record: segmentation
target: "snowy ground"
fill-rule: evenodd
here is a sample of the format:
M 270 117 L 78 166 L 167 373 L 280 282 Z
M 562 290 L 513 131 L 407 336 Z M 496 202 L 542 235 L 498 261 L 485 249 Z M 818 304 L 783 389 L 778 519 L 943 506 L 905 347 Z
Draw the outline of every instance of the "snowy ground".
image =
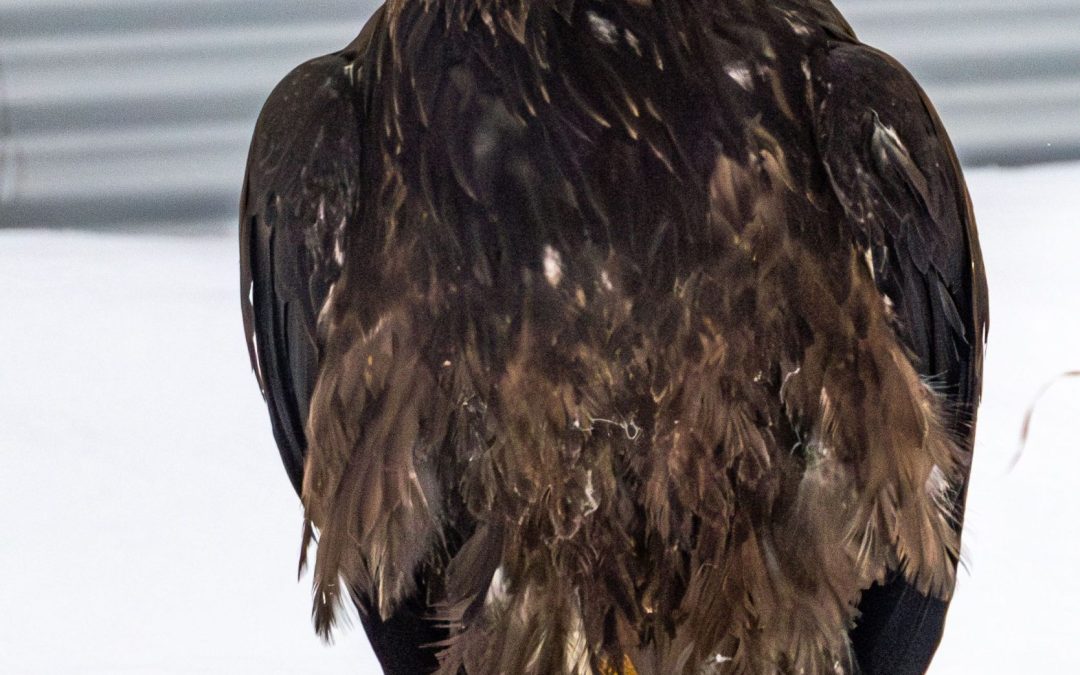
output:
M 332 649 L 322 646 L 310 630 L 308 586 L 294 577 L 301 516 L 273 445 L 264 409 L 248 367 L 239 318 L 236 247 L 232 228 L 225 226 L 197 236 L 0 231 L 0 673 L 313 673 L 378 672 L 360 630 L 346 631 Z M 1059 372 L 1080 367 L 1080 265 L 1080 164 L 1015 170 L 986 169 L 969 172 L 990 279 L 992 327 L 965 543 L 970 570 L 963 576 L 933 673 L 1080 672 L 1080 651 L 1072 649 L 1080 630 L 1080 455 L 1071 425 L 1080 417 L 1080 380 L 1062 381 L 1047 393 L 1036 413 L 1027 452 L 1014 470 L 1008 471 L 1025 408 L 1040 385 Z

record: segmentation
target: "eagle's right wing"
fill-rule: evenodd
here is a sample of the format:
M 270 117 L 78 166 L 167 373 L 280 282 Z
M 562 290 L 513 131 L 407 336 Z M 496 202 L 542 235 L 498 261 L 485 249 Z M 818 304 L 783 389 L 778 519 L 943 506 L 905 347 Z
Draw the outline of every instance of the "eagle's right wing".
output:
M 862 45 L 841 45 L 830 51 L 820 72 L 826 94 L 818 110 L 819 149 L 835 193 L 857 229 L 879 291 L 893 303 L 899 336 L 914 357 L 913 365 L 945 400 L 951 434 L 967 454 L 972 451 L 975 416 L 979 401 L 984 342 L 988 323 L 987 289 L 974 218 L 958 161 L 941 123 L 922 90 L 901 65 L 883 53 Z M 917 673 L 925 671 L 940 639 L 948 601 L 920 592 L 899 574 L 883 585 L 875 585 L 864 594 L 859 606 L 861 616 L 851 638 L 861 667 L 865 673 Z M 961 525 L 968 470 L 953 496 L 956 529 Z

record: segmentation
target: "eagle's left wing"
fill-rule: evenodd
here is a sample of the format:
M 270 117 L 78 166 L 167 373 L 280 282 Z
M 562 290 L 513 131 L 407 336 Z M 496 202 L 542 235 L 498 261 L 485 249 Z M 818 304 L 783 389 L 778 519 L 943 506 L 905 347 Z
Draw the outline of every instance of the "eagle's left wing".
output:
M 315 336 L 316 318 L 340 270 L 343 229 L 356 208 L 360 158 L 360 97 L 353 81 L 365 35 L 344 51 L 313 59 L 294 69 L 271 93 L 258 120 L 250 149 L 240 212 L 241 294 L 245 330 L 251 362 L 270 413 L 273 430 L 288 476 L 299 495 L 301 488 L 306 450 L 305 428 L 319 361 Z
M 344 263 L 345 231 L 361 209 L 364 113 L 371 76 L 362 66 L 383 26 L 384 10 L 379 8 L 353 43 L 340 52 L 310 60 L 293 70 L 272 92 L 262 111 L 252 141 L 241 202 L 240 231 L 242 309 L 251 362 L 269 410 L 273 431 L 286 470 L 298 495 L 302 489 L 309 445 L 307 435 L 309 408 L 323 360 L 317 337 L 317 321 Z M 403 675 L 429 671 L 435 666 L 434 651 L 426 647 L 445 636 L 428 618 L 424 588 L 420 585 L 390 616 L 382 616 L 371 607 L 360 605 L 362 623 L 385 672 Z

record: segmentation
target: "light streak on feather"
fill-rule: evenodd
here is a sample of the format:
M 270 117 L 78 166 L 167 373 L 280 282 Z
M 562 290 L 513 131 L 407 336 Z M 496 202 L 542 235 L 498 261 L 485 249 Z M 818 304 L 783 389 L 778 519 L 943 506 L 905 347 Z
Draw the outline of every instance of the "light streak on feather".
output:
M 487 592 L 484 600 L 485 606 L 493 606 L 501 608 L 505 607 L 509 598 L 509 581 L 505 575 L 502 566 L 498 566 L 494 572 Z
M 932 468 L 929 476 L 926 482 L 926 491 L 935 501 L 940 506 L 946 506 L 945 498 L 949 487 L 949 482 L 945 474 L 939 466 L 935 464 Z
M 549 244 L 544 246 L 543 265 L 543 269 L 544 275 L 549 284 L 554 287 L 558 286 L 563 276 L 563 265 L 560 253 Z
M 618 30 L 614 23 L 608 19 L 599 15 L 593 11 L 588 11 L 587 16 L 591 30 L 596 38 L 603 43 L 609 45 L 615 45 L 618 41 Z
M 811 32 L 808 26 L 801 22 L 795 20 L 790 17 L 785 17 L 785 21 L 796 35 L 803 36 L 808 36 Z
M 589 675 L 593 672 L 589 664 L 589 656 L 586 637 L 580 607 L 580 599 L 576 597 L 570 607 L 569 628 L 565 637 L 564 650 L 564 662 L 565 672 L 572 675 Z
M 743 62 L 736 62 L 726 66 L 724 69 L 727 75 L 739 85 L 743 89 L 749 91 L 753 88 L 753 80 L 748 66 Z
M 326 297 L 319 311 L 316 321 L 317 325 L 321 325 L 329 313 L 329 310 L 333 303 L 337 287 L 336 281 L 329 285 Z
M 785 390 L 788 385 L 790 380 L 801 372 L 801 365 L 785 374 L 784 378 L 782 382 L 779 394 L 783 399 Z
M 582 512 L 582 517 L 586 517 L 597 511 L 599 506 L 599 502 L 596 496 L 595 488 L 593 480 L 593 472 L 591 469 L 586 472 L 586 484 L 584 489 L 585 497 L 585 501 L 584 508 Z
M 873 251 L 871 247 L 867 247 L 864 251 L 864 260 L 869 271 L 872 279 L 876 279 Z

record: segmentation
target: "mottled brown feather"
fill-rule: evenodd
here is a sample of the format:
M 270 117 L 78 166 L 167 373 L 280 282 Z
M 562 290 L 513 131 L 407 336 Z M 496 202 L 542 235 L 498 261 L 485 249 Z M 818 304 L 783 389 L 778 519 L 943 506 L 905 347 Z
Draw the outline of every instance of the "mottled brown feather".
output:
M 382 623 L 422 606 L 441 673 L 824 673 L 926 668 L 927 653 L 887 649 L 889 636 L 851 640 L 861 612 L 900 617 L 893 605 L 863 603 L 868 588 L 903 583 L 924 601 L 946 602 L 953 588 L 985 322 L 985 293 L 969 206 L 954 155 L 919 89 L 897 65 L 858 46 L 849 27 L 828 2 L 505 0 L 392 0 L 359 57 L 364 70 L 351 93 L 361 111 L 356 207 L 343 229 L 340 274 L 326 290 L 313 327 L 319 370 L 311 389 L 301 498 L 317 541 L 314 570 L 316 626 L 327 635 L 344 595 Z M 859 78 L 878 69 L 892 99 L 856 94 Z M 410 643 L 379 654 L 392 671 Z M 927 368 L 943 368 L 945 388 L 927 385 Z

